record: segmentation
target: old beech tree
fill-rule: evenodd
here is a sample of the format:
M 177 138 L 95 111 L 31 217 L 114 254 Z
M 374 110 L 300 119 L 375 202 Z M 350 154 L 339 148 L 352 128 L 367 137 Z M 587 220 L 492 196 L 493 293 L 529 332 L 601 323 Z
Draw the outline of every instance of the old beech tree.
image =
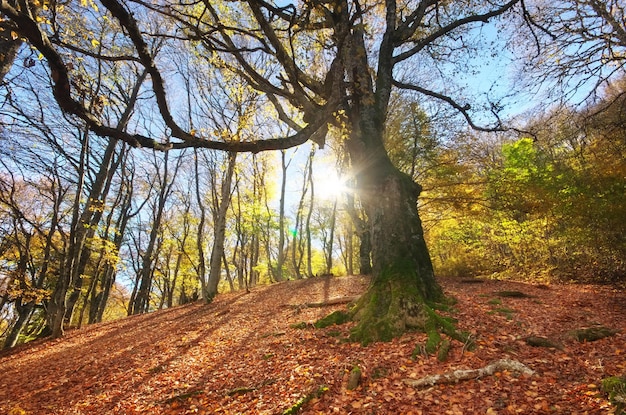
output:
M 356 307 L 354 317 L 359 323 L 353 333 L 354 339 L 365 342 L 389 339 L 408 328 L 427 329 L 438 324 L 429 304 L 442 300 L 442 291 L 436 282 L 417 209 L 417 201 L 421 188 L 391 163 L 383 142 L 390 97 L 394 89 L 404 89 L 436 99 L 462 114 L 472 124 L 469 104 L 452 99 L 447 86 L 418 79 L 413 69 L 425 64 L 437 66 L 438 59 L 447 60 L 470 47 L 462 36 L 503 15 L 524 17 L 520 0 L 501 1 L 493 0 L 299 0 L 295 2 L 255 0 L 228 1 L 214 0 L 167 1 L 163 0 L 111 0 L 68 2 L 49 0 L 1 1 L 0 10 L 5 19 L 3 24 L 38 52 L 48 67 L 54 96 L 63 112 L 83 120 L 96 135 L 126 142 L 134 146 L 169 151 L 190 147 L 239 152 L 255 152 L 291 148 L 312 139 L 321 146 L 330 127 L 343 130 L 360 200 L 370 226 L 373 282 Z M 181 86 L 170 80 L 167 53 L 154 54 L 155 49 L 189 52 L 190 56 L 221 68 L 263 94 L 282 127 L 271 136 L 247 140 L 230 141 L 209 131 L 197 131 L 184 128 L 191 114 L 182 114 L 173 101 L 174 90 Z M 115 127 L 115 122 L 92 112 L 81 103 L 68 56 L 143 66 L 149 75 L 153 100 L 143 104 L 157 107 L 160 121 L 168 130 L 166 138 L 145 130 L 127 132 Z M 101 37 L 93 50 L 75 43 L 70 26 L 72 19 L 59 19 L 62 14 L 79 13 L 82 7 L 95 19 L 106 18 L 133 53 L 123 53 L 105 42 L 111 37 Z M 291 131 L 282 136 L 278 131 Z

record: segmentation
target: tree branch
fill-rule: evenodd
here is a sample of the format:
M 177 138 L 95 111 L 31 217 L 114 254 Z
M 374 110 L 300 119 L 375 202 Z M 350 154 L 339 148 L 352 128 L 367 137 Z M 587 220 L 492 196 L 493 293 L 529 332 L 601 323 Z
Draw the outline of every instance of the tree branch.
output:
M 497 372 L 506 370 L 519 373 L 526 376 L 532 376 L 535 372 L 519 361 L 504 358 L 496 361 L 482 368 L 477 369 L 459 370 L 436 375 L 431 375 L 418 379 L 403 379 L 404 384 L 417 388 L 424 388 L 440 384 L 446 384 L 457 383 L 460 381 L 469 380 L 492 375 Z
M 468 112 L 471 108 L 469 104 L 461 105 L 450 97 L 415 85 L 404 83 L 394 80 L 393 82 L 396 87 L 415 91 L 440 100 L 445 102 L 462 114 L 470 126 L 477 131 L 491 132 L 500 131 L 505 131 L 505 129 L 502 125 L 499 119 L 496 127 L 484 127 L 476 125 L 471 118 Z
M 28 10 L 17 10 L 6 0 L 1 0 L 0 5 L 0 12 L 16 24 L 16 30 L 45 57 L 51 72 L 53 94 L 59 106 L 65 113 L 76 116 L 85 122 L 95 134 L 121 140 L 135 147 L 145 147 L 157 150 L 180 149 L 194 147 L 239 152 L 254 152 L 290 148 L 302 144 L 312 137 L 317 131 L 324 128 L 331 114 L 331 110 L 321 107 L 311 119 L 309 124 L 290 136 L 247 142 L 232 141 L 228 142 L 202 139 L 185 131 L 176 124 L 168 107 L 164 82 L 133 16 L 116 0 L 103 0 L 102 4 L 107 8 L 126 30 L 137 50 L 139 59 L 151 78 L 160 113 L 166 125 L 171 130 L 172 136 L 181 140 L 181 142 L 160 142 L 150 137 L 140 134 L 132 134 L 104 124 L 83 105 L 72 97 L 68 68 L 61 55 L 30 15 Z
M 415 46 L 408 50 L 398 55 L 394 58 L 394 63 L 398 63 L 411 57 L 420 52 L 423 48 L 456 29 L 467 24 L 475 22 L 480 22 L 487 23 L 490 18 L 500 15 L 504 13 L 520 1 L 521 0 L 512 0 L 495 10 L 491 11 L 487 13 L 469 16 L 456 20 L 449 24 L 440 28 L 431 34 L 416 42 Z M 414 33 L 420 25 L 415 24 L 411 29 Z M 402 33 L 401 38 L 407 39 L 407 33 Z

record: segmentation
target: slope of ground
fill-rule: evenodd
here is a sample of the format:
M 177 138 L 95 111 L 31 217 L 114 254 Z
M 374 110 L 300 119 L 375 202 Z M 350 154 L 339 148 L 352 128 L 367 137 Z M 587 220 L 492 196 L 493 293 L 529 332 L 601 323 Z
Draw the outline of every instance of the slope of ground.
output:
M 352 325 L 332 326 L 325 329 L 292 328 L 293 323 L 310 322 L 346 305 L 311 307 L 304 305 L 358 295 L 367 287 L 365 277 L 314 278 L 257 288 L 250 293 L 221 294 L 210 306 L 198 303 L 68 332 L 64 339 L 26 345 L 0 355 L 0 414 L 283 414 L 308 396 L 312 398 L 300 407 L 300 414 L 610 414 L 614 411 L 597 388 L 602 377 L 626 374 L 626 293 L 604 286 L 540 286 L 498 281 L 471 283 L 449 279 L 440 280 L 447 294 L 457 299 L 455 317 L 459 319 L 459 328 L 472 333 L 478 347 L 473 351 L 454 341 L 448 361 L 441 363 L 433 356 L 410 358 L 416 345 L 425 342 L 424 334 L 410 333 L 389 343 L 372 344 L 366 347 L 342 341 Z M 504 370 L 482 378 L 418 389 L 408 386 L 404 380 L 461 369 L 479 368 L 504 357 L 520 361 L 536 372 L 530 377 Z M 567 331 L 598 324 L 620 330 L 615 336 L 591 342 L 577 342 Z M 550 337 L 560 348 L 531 347 L 522 340 L 530 335 Z M 350 372 L 356 364 L 362 371 L 361 384 L 353 391 L 345 389 Z M 521 291 L 530 297 L 517 298 L 500 295 L 502 291 Z

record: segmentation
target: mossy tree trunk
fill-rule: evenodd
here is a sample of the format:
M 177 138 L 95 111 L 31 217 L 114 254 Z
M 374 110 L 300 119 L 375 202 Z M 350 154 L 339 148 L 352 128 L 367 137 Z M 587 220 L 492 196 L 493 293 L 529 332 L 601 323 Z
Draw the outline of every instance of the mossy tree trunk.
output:
M 388 340 L 412 328 L 428 331 L 440 326 L 437 315 L 427 305 L 443 299 L 442 291 L 435 279 L 432 264 L 424 238 L 422 226 L 417 209 L 417 201 L 421 187 L 392 164 L 384 144 L 385 125 L 392 84 L 393 52 L 392 39 L 385 37 L 380 48 L 377 76 L 375 80 L 371 78 L 368 66 L 364 35 L 359 27 L 353 27 L 350 39 L 351 52 L 346 54 L 345 67 L 350 77 L 350 94 L 352 105 L 347 113 L 350 126 L 350 135 L 347 146 L 357 184 L 356 189 L 366 215 L 371 245 L 372 283 L 355 308 L 353 318 L 359 322 L 352 334 L 353 340 L 365 343 L 381 340 Z
M 432 265 L 424 238 L 421 222 L 417 209 L 417 199 L 420 188 L 407 176 L 397 170 L 390 163 L 382 162 L 387 165 L 385 174 L 376 173 L 368 169 L 365 177 L 361 177 L 361 199 L 369 219 L 372 245 L 372 282 L 368 290 L 359 301 L 354 311 L 354 319 L 359 322 L 352 334 L 353 339 L 365 343 L 381 340 L 385 341 L 401 334 L 408 329 L 416 329 L 428 331 L 437 326 L 436 316 L 428 305 L 443 300 L 443 293 L 435 279 Z

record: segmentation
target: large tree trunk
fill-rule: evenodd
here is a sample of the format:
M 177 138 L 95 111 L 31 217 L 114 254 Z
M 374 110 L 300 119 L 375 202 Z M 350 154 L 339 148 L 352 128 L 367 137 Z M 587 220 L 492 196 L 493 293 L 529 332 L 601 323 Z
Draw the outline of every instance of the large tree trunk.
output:
M 396 168 L 389 159 L 383 140 L 386 117 L 393 79 L 393 38 L 390 31 L 383 38 L 380 46 L 376 82 L 371 77 L 367 57 L 364 32 L 361 26 L 354 26 L 347 38 L 344 62 L 352 103 L 350 110 L 346 113 L 351 129 L 347 147 L 356 180 L 358 193 L 367 217 L 372 250 L 372 283 L 355 307 L 353 318 L 359 322 L 351 334 L 352 339 L 364 343 L 381 340 L 385 341 L 402 334 L 406 329 L 414 328 L 429 331 L 440 323 L 440 319 L 428 305 L 443 299 L 442 290 L 436 282 L 417 209 L 417 198 L 421 189 L 410 177 Z M 339 12 L 344 13 L 343 7 Z
M 353 318 L 359 322 L 352 332 L 352 338 L 363 343 L 381 340 L 386 341 L 401 334 L 408 329 L 430 330 L 438 323 L 436 315 L 428 305 L 443 299 L 442 291 L 435 279 L 432 264 L 424 239 L 422 226 L 417 209 L 417 199 L 422 188 L 392 164 L 385 149 L 383 139 L 386 108 L 383 90 L 389 86 L 379 81 L 375 99 L 372 85 L 365 70 L 355 70 L 354 75 L 355 104 L 351 111 L 352 129 L 347 147 L 355 174 L 358 194 L 367 217 L 371 245 L 372 283 L 355 308 Z M 365 69 L 365 62 L 361 61 L 357 52 L 352 64 Z M 360 47 L 365 48 L 361 33 L 353 38 Z
M 20 335 L 28 322 L 30 318 L 35 307 L 35 302 L 30 302 L 26 304 L 21 304 L 21 298 L 15 305 L 15 309 L 17 313 L 18 317 L 5 340 L 3 347 L 5 349 L 11 348 L 16 345 Z
M 361 198 L 369 220 L 372 245 L 372 284 L 357 304 L 354 317 L 359 322 L 352 334 L 353 339 L 365 343 L 380 340 L 387 341 L 411 328 L 426 330 L 437 324 L 433 313 L 428 305 L 443 299 L 442 291 L 435 280 L 432 265 L 425 242 L 416 203 L 420 188 L 406 175 L 389 165 L 384 174 L 373 174 L 365 180 L 368 184 Z

